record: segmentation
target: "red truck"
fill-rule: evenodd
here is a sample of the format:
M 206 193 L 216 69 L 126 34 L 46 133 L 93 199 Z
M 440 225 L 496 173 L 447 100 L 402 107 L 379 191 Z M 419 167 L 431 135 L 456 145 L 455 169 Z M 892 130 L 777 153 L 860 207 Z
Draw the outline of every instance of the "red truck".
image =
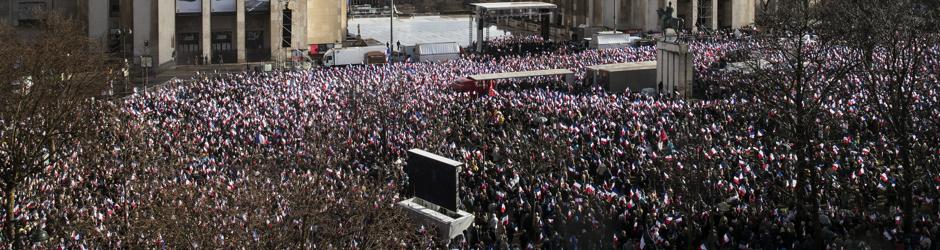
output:
M 456 80 L 450 85 L 450 88 L 455 91 L 462 92 L 475 92 L 481 95 L 486 94 L 491 96 L 495 95 L 494 86 L 493 82 L 491 81 L 486 82 L 482 81 L 477 81 L 467 77 L 463 77 Z

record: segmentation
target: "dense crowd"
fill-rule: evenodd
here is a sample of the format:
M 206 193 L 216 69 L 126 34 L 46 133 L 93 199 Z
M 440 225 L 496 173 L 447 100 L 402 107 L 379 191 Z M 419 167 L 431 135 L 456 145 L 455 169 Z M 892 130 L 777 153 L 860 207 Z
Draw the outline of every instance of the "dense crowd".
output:
M 451 243 L 430 237 L 429 228 L 411 228 L 416 235 L 380 235 L 407 246 L 478 248 L 623 249 L 666 248 L 809 248 L 812 237 L 790 202 L 797 188 L 796 152 L 776 136 L 773 115 L 748 109 L 760 99 L 752 95 L 730 95 L 720 100 L 690 101 L 629 93 L 608 93 L 582 82 L 586 65 L 655 60 L 655 47 L 579 51 L 560 45 L 549 53 L 530 53 L 528 38 L 509 38 L 489 43 L 495 54 L 467 55 L 463 59 L 435 64 L 401 63 L 289 72 L 201 75 L 133 96 L 115 106 L 121 115 L 100 125 L 110 143 L 106 150 L 110 166 L 84 166 L 77 157 L 49 169 L 28 184 L 17 205 L 17 220 L 39 229 L 85 222 L 87 230 L 49 231 L 53 245 L 69 248 L 96 245 L 122 247 L 133 242 L 190 247 L 190 236 L 168 235 L 169 230 L 139 229 L 127 237 L 113 228 L 169 227 L 159 225 L 167 220 L 208 236 L 211 246 L 251 246 L 280 230 L 304 232 L 303 243 L 314 237 L 319 247 L 359 246 L 368 232 L 354 231 L 327 233 L 335 221 L 309 222 L 304 213 L 306 204 L 318 204 L 319 217 L 341 217 L 392 209 L 394 203 L 404 198 L 399 187 L 408 185 L 401 169 L 408 149 L 419 148 L 464 162 L 460 176 L 461 208 L 476 215 L 474 226 Z M 823 182 L 817 184 L 824 198 L 821 219 L 826 244 L 855 249 L 902 241 L 930 250 L 940 238 L 938 203 L 940 151 L 936 136 L 915 142 L 923 157 L 923 189 L 917 189 L 916 239 L 900 239 L 896 173 L 881 163 L 894 150 L 879 127 L 880 119 L 863 101 L 879 94 L 868 92 L 861 77 L 852 77 L 824 105 L 837 126 L 826 129 L 831 140 L 817 143 Z M 561 82 L 550 77 L 501 81 L 500 94 L 491 97 L 451 91 L 447 87 L 452 80 L 471 74 L 555 68 L 574 69 L 577 89 L 541 88 Z M 731 38 L 692 44 L 699 79 L 724 84 L 727 90 L 749 82 L 716 72 L 714 65 L 728 54 L 753 44 Z M 940 48 L 932 46 L 924 69 L 929 86 L 917 94 L 917 104 L 930 116 L 936 116 L 940 91 L 937 82 Z M 932 131 L 928 120 L 915 120 L 917 131 Z
M 576 53 L 584 50 L 584 44 L 579 41 L 561 41 L 547 40 L 540 36 L 533 36 L 503 36 L 490 39 L 483 44 L 483 51 L 477 54 L 498 58 L 505 56 L 519 56 L 538 55 L 546 53 Z

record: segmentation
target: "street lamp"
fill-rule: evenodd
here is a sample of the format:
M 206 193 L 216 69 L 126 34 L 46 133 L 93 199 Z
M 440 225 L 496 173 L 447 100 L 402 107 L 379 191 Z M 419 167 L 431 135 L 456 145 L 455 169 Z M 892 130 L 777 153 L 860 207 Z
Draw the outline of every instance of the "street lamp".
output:
M 143 48 L 143 54 L 140 58 L 140 65 L 144 80 L 142 89 L 146 90 L 149 83 L 149 76 L 150 78 L 149 72 L 153 65 L 153 61 L 152 57 L 150 53 L 150 49 L 149 41 L 144 41 Z
M 122 28 L 117 30 L 117 34 L 121 37 L 122 57 L 124 60 L 123 74 L 124 78 L 124 92 L 127 92 L 129 76 L 129 65 L 127 53 L 126 48 L 126 40 L 127 36 L 133 34 L 132 28 Z

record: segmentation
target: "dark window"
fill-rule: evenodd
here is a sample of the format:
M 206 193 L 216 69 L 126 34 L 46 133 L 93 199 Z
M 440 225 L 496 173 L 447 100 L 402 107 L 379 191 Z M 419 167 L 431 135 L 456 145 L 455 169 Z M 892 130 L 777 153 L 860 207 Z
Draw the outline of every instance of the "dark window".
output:
M 20 2 L 17 11 L 18 15 L 17 19 L 20 26 L 32 26 L 38 24 L 40 20 L 41 13 L 47 10 L 46 2 Z
M 198 52 L 200 49 L 200 41 L 199 33 L 183 33 L 179 35 L 178 50 L 182 51 L 191 52 Z
M 233 44 L 233 39 L 232 32 L 212 32 L 211 42 L 212 62 L 215 63 L 234 62 L 236 58 L 235 50 Z
M 200 44 L 201 40 L 201 33 L 180 33 L 177 37 L 177 63 L 182 64 L 199 64 L 201 60 L 202 53 Z
M 120 0 L 110 0 L 109 3 L 109 16 L 112 17 L 120 17 L 120 11 L 121 13 L 120 6 Z
M 262 31 L 246 31 L 246 48 L 249 49 L 260 49 L 264 48 L 264 44 L 263 33 Z
M 211 46 L 213 51 L 232 51 L 232 45 L 231 32 L 212 32 L 212 42 Z

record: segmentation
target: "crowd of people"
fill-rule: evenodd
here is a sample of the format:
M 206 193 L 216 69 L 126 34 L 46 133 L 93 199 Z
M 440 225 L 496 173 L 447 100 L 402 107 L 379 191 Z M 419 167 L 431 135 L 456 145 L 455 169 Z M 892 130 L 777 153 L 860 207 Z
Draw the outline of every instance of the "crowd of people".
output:
M 31 229 L 44 228 L 51 237 L 48 245 L 69 248 L 92 246 L 125 247 L 132 243 L 160 247 L 252 246 L 295 231 L 305 246 L 365 248 L 371 236 L 385 238 L 380 243 L 416 247 L 593 249 L 700 248 L 706 249 L 811 248 L 814 235 L 791 202 L 798 193 L 795 165 L 799 154 L 776 135 L 773 115 L 748 109 L 760 99 L 752 95 L 733 95 L 717 100 L 691 101 L 632 93 L 610 93 L 584 83 L 585 67 L 601 64 L 655 60 L 655 47 L 579 51 L 566 46 L 551 47 L 551 53 L 531 53 L 545 44 L 524 36 L 489 42 L 493 54 L 474 54 L 446 63 L 400 63 L 290 72 L 201 75 L 133 96 L 110 107 L 119 111 L 115 118 L 101 122 L 106 164 L 89 166 L 78 155 L 32 179 L 17 203 L 16 214 Z M 922 186 L 917 191 L 914 239 L 901 239 L 896 169 L 882 163 L 895 149 L 878 127 L 882 119 L 863 101 L 879 94 L 866 91 L 862 78 L 854 77 L 823 103 L 835 125 L 825 131 L 834 140 L 819 142 L 814 149 L 822 177 L 812 188 L 820 188 L 822 239 L 829 246 L 858 249 L 902 242 L 930 250 L 940 238 L 938 202 L 940 151 L 936 138 L 922 138 L 914 143 L 922 156 Z M 377 227 L 403 196 L 406 180 L 401 169 L 408 149 L 419 148 L 463 162 L 459 187 L 460 207 L 476 216 L 473 226 L 454 241 L 432 237 L 431 229 L 406 224 L 402 234 L 370 235 L 368 228 Z M 574 69 L 577 88 L 566 89 L 538 87 L 559 84 L 557 79 L 541 78 L 502 81 L 499 95 L 483 97 L 446 88 L 455 79 L 472 74 L 556 68 Z M 747 80 L 714 72 L 713 65 L 730 53 L 753 45 L 748 41 L 730 38 L 691 43 L 697 75 L 702 81 L 747 84 Z M 915 96 L 926 114 L 936 116 L 940 91 L 937 84 L 940 47 L 929 47 L 924 80 L 933 83 Z M 207 237 L 205 241 L 170 233 L 183 228 Z M 931 132 L 929 120 L 917 120 L 917 129 Z
M 477 55 L 484 55 L 495 58 L 499 58 L 505 56 L 518 56 L 537 55 L 547 53 L 574 53 L 582 51 L 585 49 L 583 42 L 577 41 L 561 41 L 547 40 L 540 36 L 531 35 L 529 36 L 506 36 L 496 37 L 486 41 L 483 45 L 483 50 Z

